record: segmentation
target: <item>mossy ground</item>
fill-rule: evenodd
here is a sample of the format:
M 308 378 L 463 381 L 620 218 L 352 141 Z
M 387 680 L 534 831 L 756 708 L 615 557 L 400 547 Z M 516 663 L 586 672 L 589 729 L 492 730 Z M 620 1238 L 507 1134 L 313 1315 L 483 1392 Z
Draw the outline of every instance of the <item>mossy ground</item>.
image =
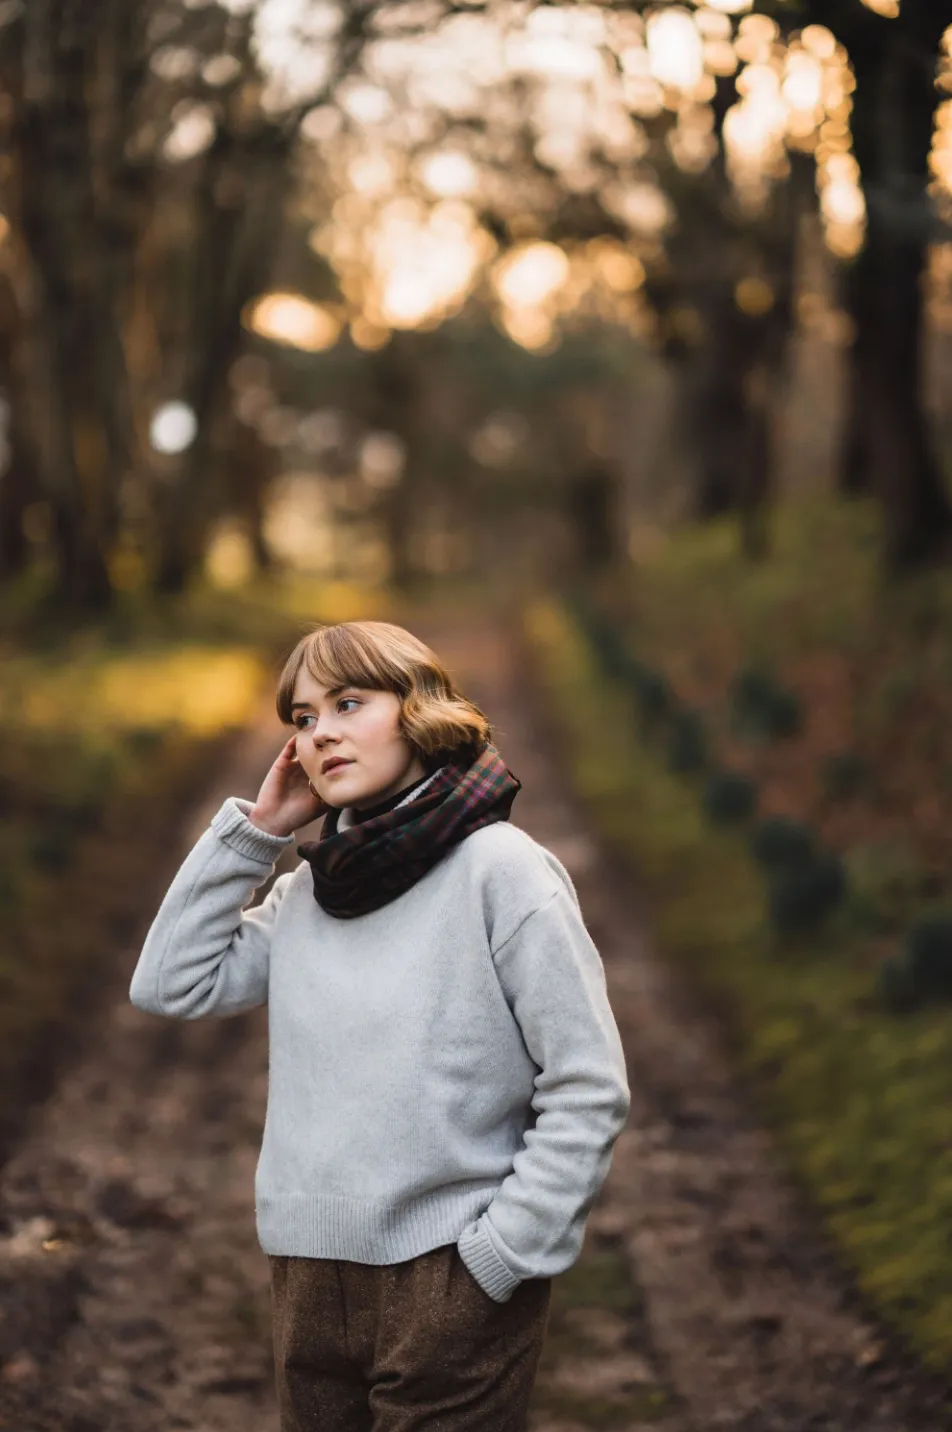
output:
M 201 587 L 179 599 L 151 605 L 128 599 L 98 624 L 74 626 L 6 608 L 0 612 L 0 714 L 4 734 L 0 761 L 0 1144 L 15 1129 L 24 1104 L 55 1062 L 51 1053 L 68 1033 L 81 992 L 89 992 L 115 955 L 118 942 L 154 895 L 150 882 L 182 814 L 209 781 L 230 737 L 256 717 L 286 651 L 312 621 L 383 613 L 384 595 L 338 584 L 279 581 L 250 586 L 237 593 Z
M 680 962 L 725 1015 L 735 1053 L 789 1166 L 812 1197 L 863 1294 L 931 1367 L 948 1369 L 952 1347 L 952 1011 L 939 1005 L 899 1019 L 882 1009 L 876 991 L 877 964 L 899 939 L 899 920 L 885 890 L 871 912 L 848 902 L 816 934 L 780 937 L 767 924 L 764 877 L 747 850 L 747 830 L 710 825 L 701 812 L 699 779 L 670 772 L 660 743 L 640 729 L 630 695 L 606 677 L 566 608 L 539 602 L 528 611 L 526 628 L 565 746 L 572 779 L 606 837 L 627 857 L 645 894 L 659 951 Z M 673 537 L 636 576 L 631 632 L 634 649 L 675 676 L 693 673 L 695 699 L 705 700 L 713 715 L 730 673 L 742 659 L 766 652 L 786 679 L 843 659 L 850 662 L 849 700 L 840 686 L 800 685 L 812 716 L 801 739 L 745 752 L 750 770 L 772 771 L 761 809 L 805 817 L 843 850 L 892 828 L 902 833 L 919 861 L 932 867 L 950 832 L 935 815 L 936 769 L 949 761 L 950 578 L 929 574 L 886 597 L 879 589 L 870 512 L 811 502 L 778 519 L 777 553 L 761 571 L 742 565 L 727 526 Z M 803 776 L 825 730 L 854 739 L 857 727 L 876 776 L 875 789 L 842 808 L 825 805 Z M 908 692 L 928 688 L 929 721 L 918 708 L 915 754 L 907 752 Z M 914 885 L 899 914 L 906 919 L 926 902 L 925 888 Z M 905 672 L 902 702 L 885 700 L 899 672 Z

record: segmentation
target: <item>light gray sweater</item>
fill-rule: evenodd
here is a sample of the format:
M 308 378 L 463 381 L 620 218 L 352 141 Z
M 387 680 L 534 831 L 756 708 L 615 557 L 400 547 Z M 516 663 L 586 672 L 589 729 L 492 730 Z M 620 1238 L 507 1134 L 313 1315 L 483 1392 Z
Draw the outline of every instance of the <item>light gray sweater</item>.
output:
M 251 802 L 229 797 L 180 867 L 151 926 L 132 979 L 129 998 L 141 1010 L 176 1018 L 223 1017 L 267 1003 L 269 1028 L 268 1104 L 255 1182 L 257 1233 L 263 1252 L 391 1265 L 453 1241 L 471 1274 L 493 1300 L 505 1303 L 522 1280 L 559 1274 L 577 1261 L 588 1213 L 610 1168 L 612 1146 L 626 1119 L 631 1100 L 622 1045 L 607 996 L 603 964 L 583 922 L 573 882 L 556 856 L 508 821 L 470 833 L 409 890 L 377 910 L 349 920 L 328 915 L 316 904 L 308 863 L 278 877 L 260 906 L 245 908 L 293 837 L 271 837 L 248 820 Z M 354 823 L 344 809 L 340 829 Z

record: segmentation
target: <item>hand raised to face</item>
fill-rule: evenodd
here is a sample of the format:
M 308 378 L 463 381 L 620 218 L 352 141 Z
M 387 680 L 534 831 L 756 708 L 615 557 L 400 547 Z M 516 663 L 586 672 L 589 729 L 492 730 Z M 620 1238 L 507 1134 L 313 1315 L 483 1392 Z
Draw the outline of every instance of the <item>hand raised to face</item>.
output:
M 251 822 L 270 834 L 286 836 L 324 814 L 329 807 L 319 796 L 315 796 L 310 787 L 307 774 L 297 758 L 296 750 L 297 736 L 293 735 L 286 741 L 263 781 L 253 808 L 249 814 Z

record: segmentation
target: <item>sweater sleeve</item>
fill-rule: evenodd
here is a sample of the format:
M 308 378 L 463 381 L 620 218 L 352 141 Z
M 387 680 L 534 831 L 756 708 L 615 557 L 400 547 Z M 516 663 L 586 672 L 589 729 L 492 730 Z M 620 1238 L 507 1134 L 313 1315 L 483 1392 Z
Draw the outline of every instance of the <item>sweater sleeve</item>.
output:
M 519 1024 L 529 1054 L 539 1067 L 532 1102 L 537 1118 L 514 1157 L 513 1166 L 484 1212 L 464 1229 L 457 1243 L 460 1255 L 478 1282 L 497 1301 L 506 1302 L 523 1279 L 556 1275 L 573 1265 L 580 1253 L 587 1215 L 609 1171 L 613 1143 L 626 1122 L 630 1100 L 623 1046 L 608 1000 L 603 966 L 570 887 L 564 885 L 522 923 L 493 955 L 501 986 Z
M 131 1004 L 146 1012 L 182 1019 L 229 1016 L 267 1002 L 271 935 L 278 908 L 294 872 L 281 875 L 259 907 L 244 910 L 253 893 L 270 875 L 280 853 L 293 842 L 293 837 L 272 836 L 247 819 L 252 803 L 232 797 L 225 801 L 176 874 L 147 935 L 130 985 Z

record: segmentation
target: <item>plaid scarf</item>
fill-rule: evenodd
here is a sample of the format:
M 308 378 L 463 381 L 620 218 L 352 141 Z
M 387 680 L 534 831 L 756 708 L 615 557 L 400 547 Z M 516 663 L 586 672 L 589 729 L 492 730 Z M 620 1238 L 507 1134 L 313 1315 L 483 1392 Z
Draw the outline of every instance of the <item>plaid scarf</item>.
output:
M 326 814 L 319 840 L 298 845 L 298 854 L 311 865 L 315 899 L 326 912 L 338 918 L 353 918 L 383 906 L 411 887 L 454 846 L 480 827 L 508 819 L 512 804 L 521 786 L 490 742 L 470 764 L 454 761 L 440 768 L 418 793 L 389 811 L 338 831 L 339 810 L 333 808 Z

